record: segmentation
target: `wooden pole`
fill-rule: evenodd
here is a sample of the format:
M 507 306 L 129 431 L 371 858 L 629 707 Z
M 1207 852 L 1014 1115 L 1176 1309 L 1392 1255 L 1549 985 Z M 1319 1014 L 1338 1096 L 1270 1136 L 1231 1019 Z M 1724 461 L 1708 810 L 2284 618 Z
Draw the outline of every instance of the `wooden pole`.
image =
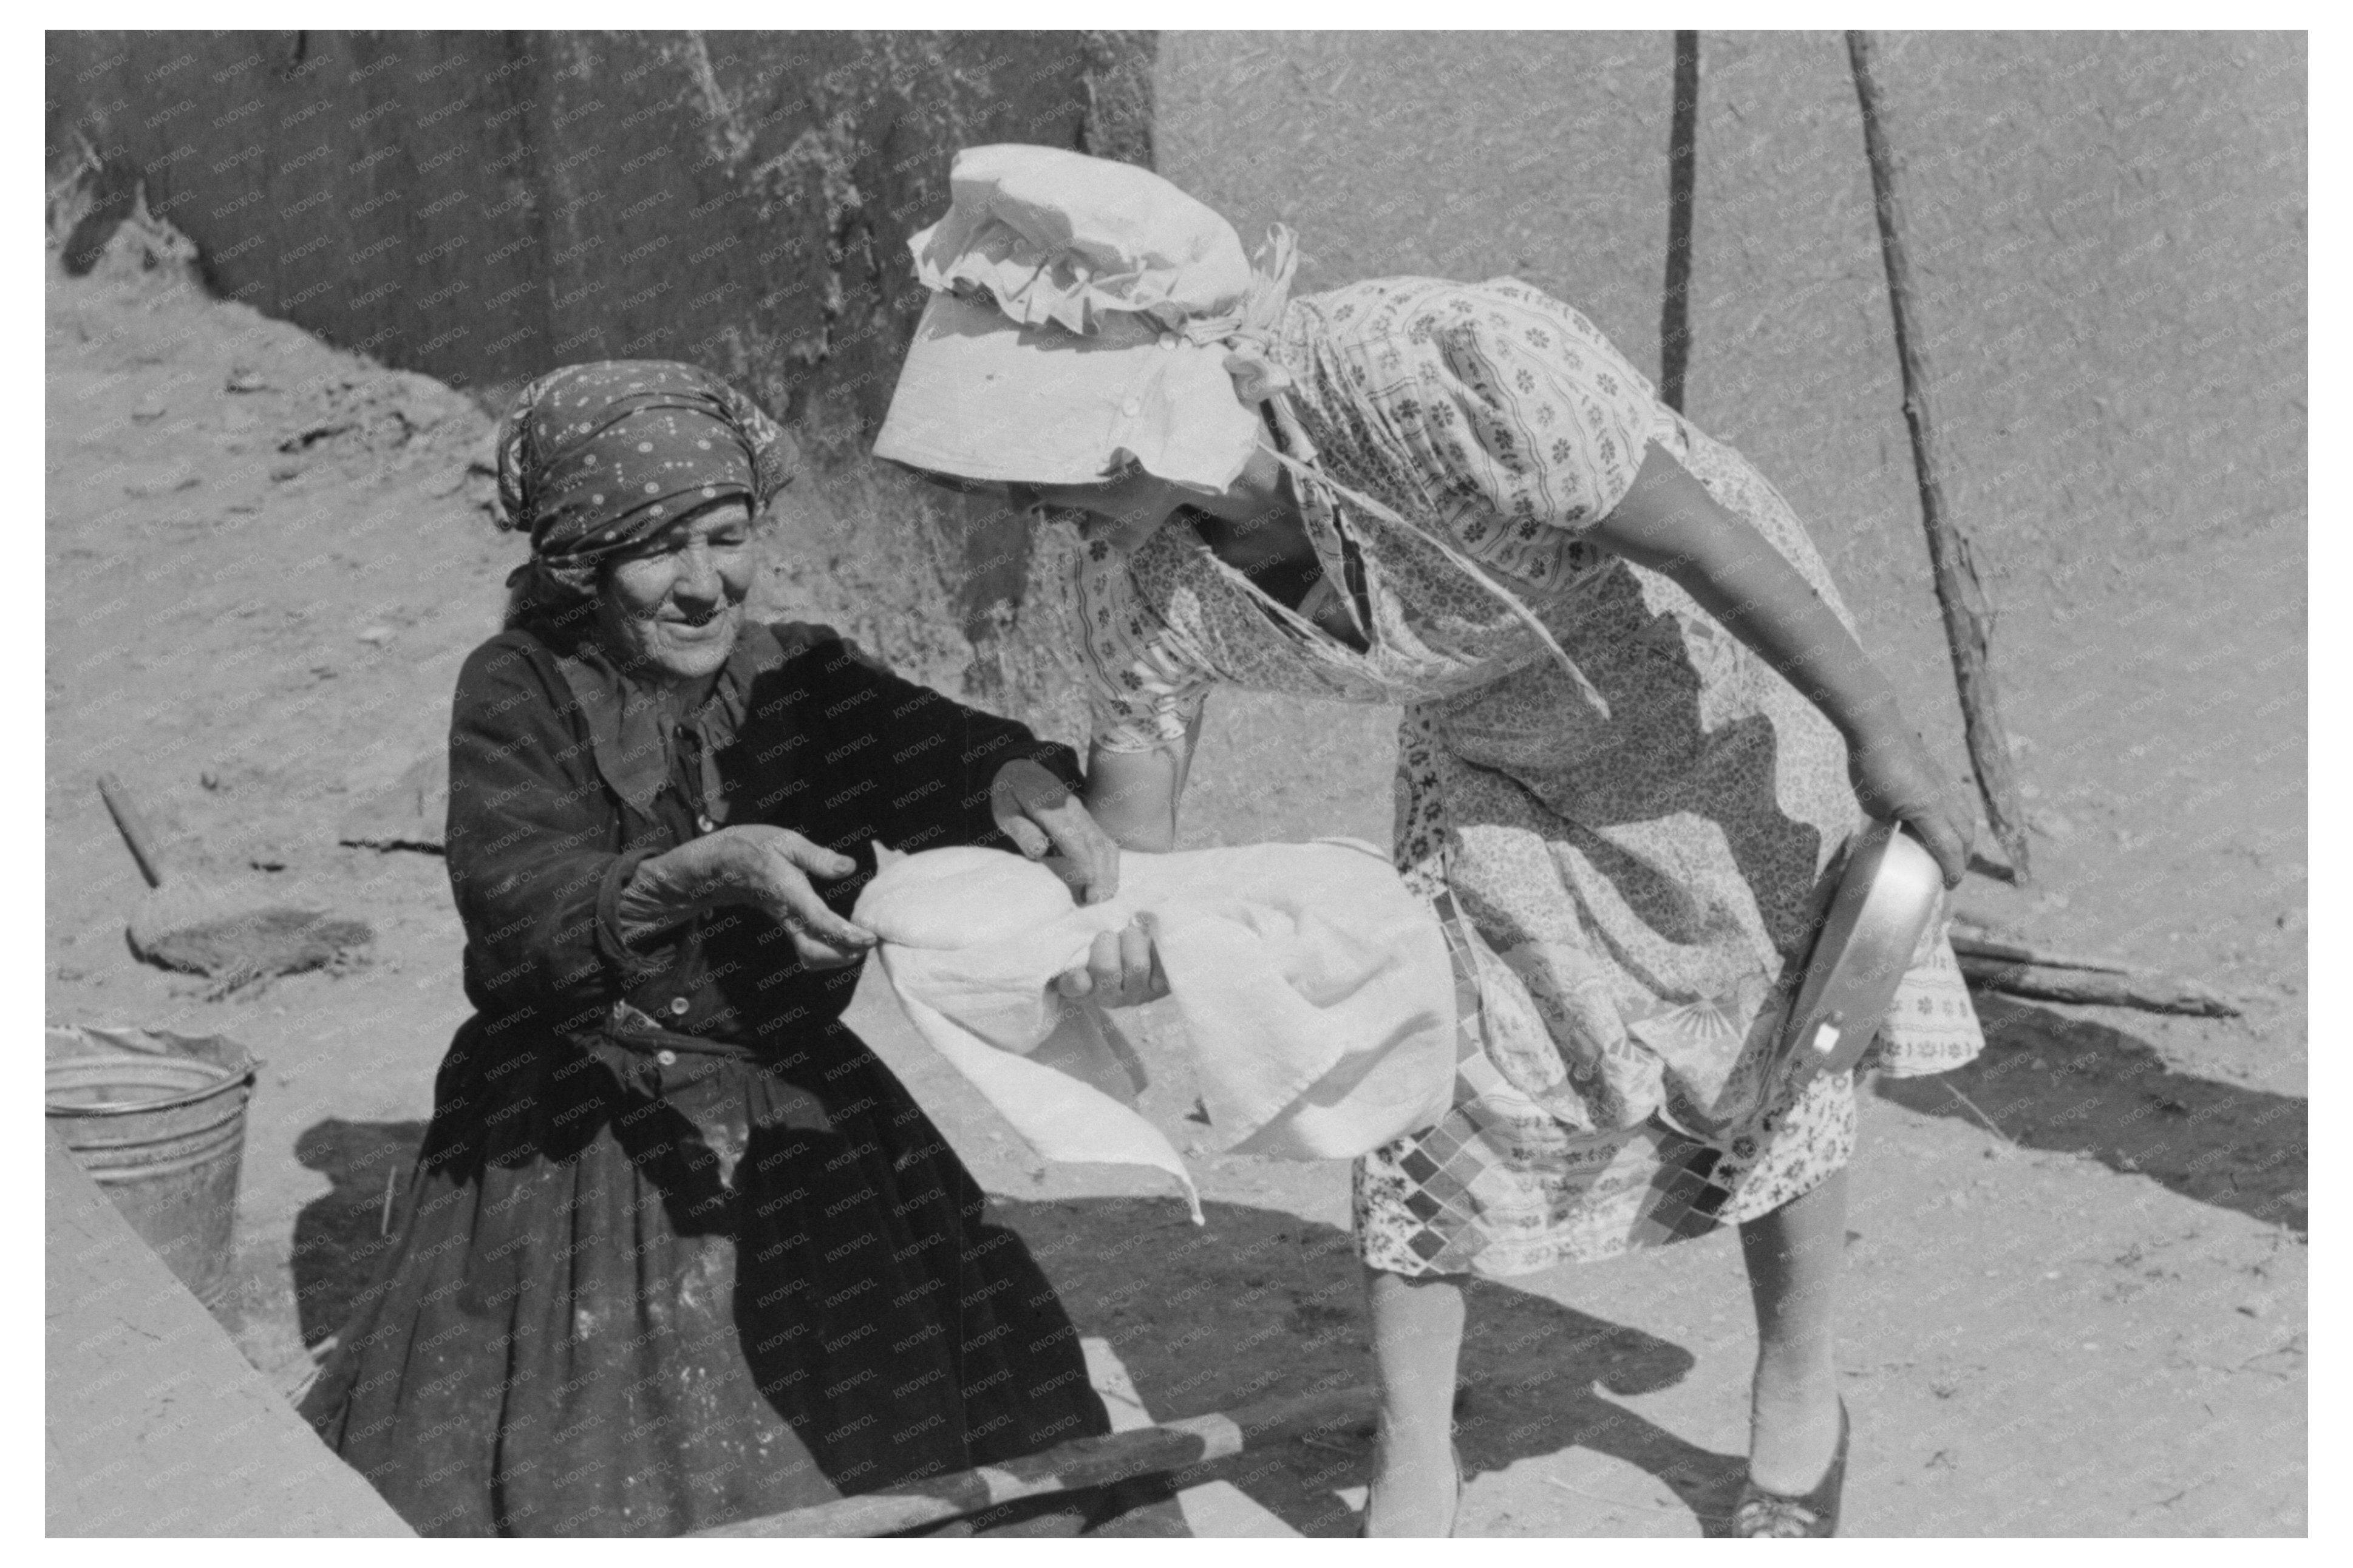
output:
M 1374 1391 L 1359 1385 L 1069 1442 L 1038 1454 L 877 1492 L 861 1494 L 691 1533 L 714 1538 L 876 1538 L 1029 1498 L 1103 1485 L 1145 1474 L 1180 1469 L 1232 1456 L 1292 1435 L 1370 1417 L 1375 1408 Z
M 1929 374 L 1905 246 L 1895 163 L 1885 130 L 1885 114 L 1871 69 L 1873 44 L 1869 32 L 1850 30 L 1845 36 L 1862 116 L 1904 390 L 1904 407 L 1910 436 L 1934 579 L 1957 679 L 1968 747 L 1990 826 L 2021 884 L 2030 872 L 2026 822 L 1990 664 L 1991 614 L 1966 532 L 1946 512 L 1928 399 Z
M 1680 29 L 1673 34 L 1674 65 L 1670 150 L 1669 225 L 1661 334 L 1661 399 L 1678 413 L 1683 412 L 1690 342 L 1689 310 L 1695 173 L 1697 98 L 1699 80 L 1698 32 Z

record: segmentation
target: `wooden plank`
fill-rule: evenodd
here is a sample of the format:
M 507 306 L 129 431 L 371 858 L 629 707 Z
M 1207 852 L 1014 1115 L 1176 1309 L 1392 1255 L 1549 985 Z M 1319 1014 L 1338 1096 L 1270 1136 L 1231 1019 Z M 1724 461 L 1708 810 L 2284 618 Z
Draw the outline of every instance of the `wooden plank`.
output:
M 1300 1533 L 1229 1479 L 1216 1479 L 1181 1486 L 1176 1498 L 1192 1537 L 1198 1539 L 1301 1539 Z M 1123 1362 L 1107 1340 L 1091 1336 L 1082 1340 L 1091 1383 L 1103 1400 L 1115 1433 L 1139 1429 L 1156 1425 Z
M 46 1529 L 49 1536 L 414 1536 L 406 1525 L 362 1478 L 335 1457 L 239 1352 L 222 1327 L 137 1236 L 50 1131 L 46 1167 Z
M 1341 1389 L 1073 1441 L 1000 1466 L 987 1466 L 892 1489 L 863 1494 L 696 1532 L 700 1536 L 727 1538 L 855 1538 L 881 1536 L 1031 1497 L 1098 1486 L 1145 1474 L 1180 1469 L 1236 1455 L 1298 1433 L 1368 1418 L 1376 1406 L 1373 1390 L 1358 1386 Z

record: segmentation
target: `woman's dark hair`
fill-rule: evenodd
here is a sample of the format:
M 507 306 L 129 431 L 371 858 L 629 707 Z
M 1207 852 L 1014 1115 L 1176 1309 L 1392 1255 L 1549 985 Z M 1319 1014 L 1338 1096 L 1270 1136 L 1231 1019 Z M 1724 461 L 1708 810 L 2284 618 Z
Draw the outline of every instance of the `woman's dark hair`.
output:
M 528 563 L 510 576 L 502 630 L 530 629 L 546 642 L 567 641 L 580 635 L 597 608 L 594 591 L 583 592 L 552 579 L 534 563 Z

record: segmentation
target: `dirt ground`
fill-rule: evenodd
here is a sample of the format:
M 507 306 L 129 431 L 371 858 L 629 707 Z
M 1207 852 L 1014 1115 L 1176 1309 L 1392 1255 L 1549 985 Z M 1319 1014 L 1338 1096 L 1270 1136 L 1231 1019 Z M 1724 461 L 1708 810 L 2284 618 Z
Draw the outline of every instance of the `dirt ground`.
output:
M 516 543 L 491 527 L 478 458 L 489 423 L 466 398 L 136 268 L 47 285 L 47 1017 L 234 1035 L 263 1058 L 244 1165 L 233 1329 L 248 1359 L 291 1391 L 357 1286 L 422 1129 L 433 1068 L 465 1011 L 457 970 L 461 937 L 437 856 L 338 847 L 339 825 L 439 747 L 457 663 L 494 626 Z M 2246 995 L 2246 1019 L 2214 1023 L 1984 999 L 1994 1046 L 1970 1069 L 1867 1096 L 1852 1223 L 1844 1390 L 1856 1423 L 1847 1527 L 1855 1535 L 2272 1535 L 2305 1531 L 2306 1251 L 2301 743 L 2196 753 L 2248 805 L 2193 842 L 2170 794 L 2120 789 L 2090 751 L 2033 773 L 2048 808 L 2041 881 L 2028 893 L 1973 879 L 1968 908 L 2042 940 L 2176 964 Z M 1465 1363 L 1466 1535 L 1691 1535 L 1712 1529 L 1739 1480 L 1752 1334 L 1735 1245 L 1722 1235 L 1639 1258 L 1477 1288 Z M 1060 1286 L 1082 1333 L 1110 1344 L 1153 1416 L 1191 1415 L 1368 1370 L 1346 1225 L 1346 1168 L 1204 1156 L 1205 1230 L 1185 1224 L 1182 1204 L 1131 1172 L 1040 1165 L 991 1117 L 917 1061 L 907 1076 Z M 143 888 L 92 786 L 110 769 L 143 795 L 176 872 L 311 900 L 375 927 L 366 963 L 212 998 L 206 984 L 134 963 L 121 933 Z M 1215 703 L 1187 832 L 1194 845 L 1387 829 L 1390 715 L 1238 700 Z M 1243 1506 L 1221 1515 L 1236 1532 L 1349 1534 L 1368 1455 L 1353 1437 L 1240 1459 L 1192 1479 Z M 826 611 L 825 538 L 786 521 L 771 605 Z M 2227 712 L 2244 676 L 2225 661 L 2176 687 L 2187 711 Z M 2129 627 L 2087 619 L 2080 656 L 2094 672 L 2132 658 Z M 1192 1093 L 1162 1052 L 1147 1107 L 1182 1135 Z M 2277 575 L 2272 563 L 2216 551 L 2174 579 Z M 2301 664 L 2300 617 L 2268 624 L 2274 657 Z M 2178 876 L 2203 889 L 2195 908 L 2168 908 L 2156 894 Z M 2024 704 L 2022 730 L 2070 721 Z

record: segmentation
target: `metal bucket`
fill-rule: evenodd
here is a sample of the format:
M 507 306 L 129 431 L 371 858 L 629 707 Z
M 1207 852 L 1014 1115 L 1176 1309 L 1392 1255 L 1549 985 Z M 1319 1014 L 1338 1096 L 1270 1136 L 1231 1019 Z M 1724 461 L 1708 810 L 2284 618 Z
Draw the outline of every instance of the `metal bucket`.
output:
M 258 1066 L 240 1047 L 219 1037 L 197 1039 L 141 1030 L 51 1030 L 46 1074 L 46 1114 L 77 1163 L 109 1196 L 134 1230 L 208 1309 L 221 1303 L 230 1286 L 237 1183 L 249 1098 Z

